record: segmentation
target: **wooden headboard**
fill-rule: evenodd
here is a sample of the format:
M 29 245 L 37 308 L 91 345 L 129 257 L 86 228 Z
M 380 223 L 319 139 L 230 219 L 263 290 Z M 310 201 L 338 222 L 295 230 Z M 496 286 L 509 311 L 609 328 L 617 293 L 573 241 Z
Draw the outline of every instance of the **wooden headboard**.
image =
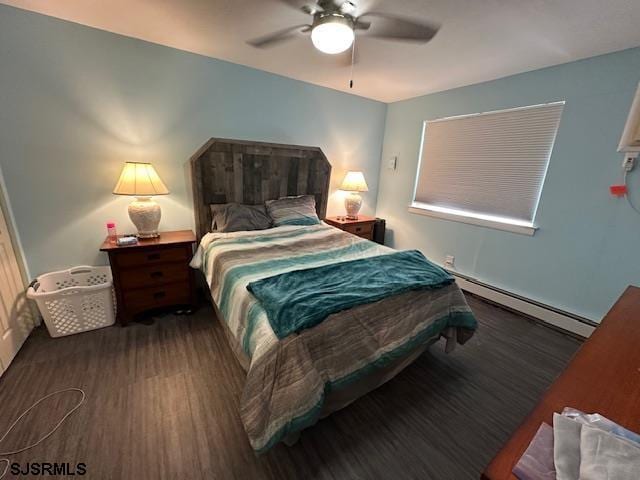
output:
M 196 230 L 198 241 L 209 231 L 212 222 L 210 205 L 235 202 L 245 204 L 258 204 L 285 196 L 309 194 L 315 196 L 317 213 L 321 219 L 325 219 L 329 190 L 331 166 L 320 148 L 312 147 L 212 138 L 197 151 L 190 160 L 194 203 Z

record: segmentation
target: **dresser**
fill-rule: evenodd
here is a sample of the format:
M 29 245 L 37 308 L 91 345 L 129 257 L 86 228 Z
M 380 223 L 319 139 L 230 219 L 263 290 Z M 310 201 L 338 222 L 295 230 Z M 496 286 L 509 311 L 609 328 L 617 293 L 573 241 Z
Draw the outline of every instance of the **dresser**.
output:
M 523 454 L 542 422 L 552 425 L 554 411 L 560 413 L 564 407 L 573 407 L 588 413 L 599 413 L 635 432 L 640 432 L 640 288 L 630 286 L 606 315 L 600 325 L 575 355 L 565 370 L 554 382 L 534 409 L 496 455 L 482 474 L 482 480 L 518 480 L 511 471 Z
M 153 310 L 173 307 L 190 309 L 194 308 L 196 302 L 194 272 L 189 266 L 196 240 L 194 233 L 189 230 L 162 232 L 158 238 L 150 239 L 139 239 L 137 245 L 121 246 L 110 243 L 107 238 L 99 249 L 108 254 L 113 276 L 117 307 L 117 316 L 120 323 L 124 325 L 140 314 Z
M 331 217 L 327 217 L 324 221 L 328 224 L 347 232 L 369 240 L 373 240 L 374 226 L 377 218 L 363 215 L 359 215 L 357 220 L 348 219 L 343 216 Z

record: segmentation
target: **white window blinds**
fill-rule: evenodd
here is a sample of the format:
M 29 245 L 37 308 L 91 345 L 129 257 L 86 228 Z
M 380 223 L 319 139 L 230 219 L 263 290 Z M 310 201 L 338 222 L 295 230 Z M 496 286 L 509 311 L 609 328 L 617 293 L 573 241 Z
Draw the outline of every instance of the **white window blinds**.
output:
M 533 227 L 533 221 L 563 108 L 564 102 L 548 104 L 426 121 L 424 125 L 421 156 L 418 170 L 413 207 L 513 224 Z

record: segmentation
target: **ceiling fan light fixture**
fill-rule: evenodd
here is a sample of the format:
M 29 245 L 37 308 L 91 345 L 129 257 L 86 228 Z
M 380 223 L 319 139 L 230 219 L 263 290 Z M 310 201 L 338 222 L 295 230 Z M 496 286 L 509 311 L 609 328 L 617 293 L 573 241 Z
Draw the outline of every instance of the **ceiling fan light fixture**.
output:
M 349 49 L 353 43 L 355 36 L 352 23 L 348 19 L 341 15 L 332 14 L 321 17 L 313 27 L 311 34 L 312 43 L 320 51 L 327 54 L 339 54 Z

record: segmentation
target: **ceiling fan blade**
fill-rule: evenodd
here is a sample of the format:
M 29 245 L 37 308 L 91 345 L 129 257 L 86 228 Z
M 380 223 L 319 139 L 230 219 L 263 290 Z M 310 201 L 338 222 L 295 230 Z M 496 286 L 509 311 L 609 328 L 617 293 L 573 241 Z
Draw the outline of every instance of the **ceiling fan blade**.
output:
M 406 18 L 384 13 L 369 12 L 359 17 L 356 23 L 371 23 L 370 27 L 363 33 L 367 36 L 392 40 L 425 43 L 432 39 L 438 31 L 440 27 L 439 25 L 425 22 L 421 22 Z
M 309 28 L 311 25 L 303 24 L 286 28 L 263 36 L 252 39 L 247 41 L 248 44 L 256 48 L 267 48 L 275 45 L 281 42 L 293 39 L 304 29 Z

